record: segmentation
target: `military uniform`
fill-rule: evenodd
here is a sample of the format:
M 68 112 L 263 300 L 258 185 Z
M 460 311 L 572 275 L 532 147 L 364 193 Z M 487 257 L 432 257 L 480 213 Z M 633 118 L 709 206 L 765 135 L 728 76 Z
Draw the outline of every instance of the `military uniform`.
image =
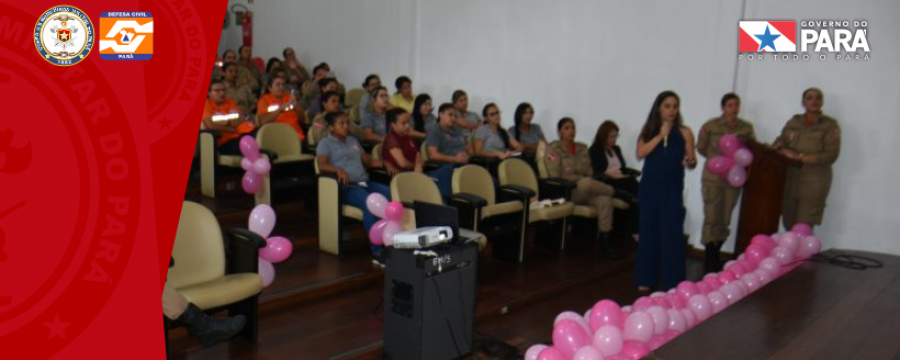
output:
M 832 180 L 832 165 L 839 157 L 841 142 L 841 132 L 837 119 L 822 115 L 807 124 L 804 114 L 798 114 L 791 118 L 784 127 L 781 134 L 776 140 L 775 145 L 779 145 L 800 155 L 809 156 L 814 156 L 814 162 L 810 164 L 804 164 L 801 168 L 793 167 L 788 167 L 783 204 L 783 221 L 786 228 L 790 228 L 797 223 L 805 223 L 811 226 L 821 224 L 824 211 Z
M 580 143 L 576 143 L 575 155 L 560 141 L 555 141 L 548 145 L 546 160 L 549 176 L 554 177 L 560 177 L 570 181 L 576 182 L 577 186 L 572 193 L 572 201 L 579 205 L 587 205 L 595 207 L 598 213 L 598 227 L 601 232 L 606 233 L 612 229 L 613 213 L 612 196 L 615 192 L 613 187 L 593 179 L 593 174 L 588 147 Z
M 741 188 L 735 188 L 728 184 L 724 178 L 708 171 L 704 165 L 702 180 L 702 193 L 704 204 L 704 221 L 701 241 L 704 245 L 713 242 L 724 242 L 730 234 L 729 226 L 733 211 L 741 192 Z M 738 117 L 733 127 L 728 125 L 724 117 L 717 117 L 707 121 L 700 129 L 697 145 L 697 150 L 709 160 L 723 154 L 719 146 L 719 141 L 722 136 L 728 134 L 735 134 L 740 140 L 755 139 L 754 127 L 750 123 Z
M 238 106 L 244 114 L 254 114 L 253 108 L 256 104 L 258 100 L 251 89 L 249 87 L 242 85 L 232 85 L 228 81 L 224 81 L 226 98 L 230 99 L 237 103 Z

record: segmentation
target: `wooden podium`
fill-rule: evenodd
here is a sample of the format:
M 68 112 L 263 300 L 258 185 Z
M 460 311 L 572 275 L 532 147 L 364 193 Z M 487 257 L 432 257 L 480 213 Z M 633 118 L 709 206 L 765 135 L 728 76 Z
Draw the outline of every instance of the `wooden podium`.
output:
M 782 205 L 787 170 L 789 166 L 801 167 L 802 163 L 798 160 L 791 159 L 765 144 L 750 139 L 745 143 L 755 157 L 748 170 L 748 178 L 743 189 L 737 235 L 735 243 L 734 256 L 740 255 L 749 244 L 753 236 L 760 234 L 771 234 L 777 232 L 779 228 L 779 222 L 782 212 Z

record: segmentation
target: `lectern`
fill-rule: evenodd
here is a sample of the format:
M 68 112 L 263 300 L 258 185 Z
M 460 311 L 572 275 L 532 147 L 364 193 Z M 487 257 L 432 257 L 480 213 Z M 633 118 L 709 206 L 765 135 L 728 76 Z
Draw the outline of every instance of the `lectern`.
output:
M 760 234 L 771 234 L 777 232 L 782 211 L 782 206 L 787 170 L 789 166 L 801 167 L 802 163 L 798 160 L 788 158 L 768 145 L 750 139 L 745 143 L 755 157 L 748 170 L 748 178 L 743 189 L 737 235 L 735 243 L 734 256 L 738 256 L 745 250 L 753 236 Z

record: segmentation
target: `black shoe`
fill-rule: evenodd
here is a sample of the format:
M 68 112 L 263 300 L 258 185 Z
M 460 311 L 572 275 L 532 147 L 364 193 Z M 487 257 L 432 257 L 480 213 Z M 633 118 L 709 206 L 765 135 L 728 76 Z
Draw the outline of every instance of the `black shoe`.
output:
M 376 255 L 373 255 L 373 259 L 372 261 L 373 265 L 377 266 L 381 268 L 385 268 L 386 267 L 385 263 L 385 259 L 383 253 L 380 253 Z
M 231 338 L 240 332 L 244 327 L 247 320 L 244 315 L 239 315 L 227 318 L 215 318 L 208 315 L 194 305 L 190 303 L 186 310 L 177 320 L 187 327 L 190 333 L 197 337 L 204 347 L 208 347 L 220 341 L 226 340 Z
M 720 249 L 722 245 L 722 242 L 712 242 L 705 244 L 705 258 L 704 267 L 705 273 L 714 273 L 718 272 L 722 270 L 722 266 Z
M 630 204 L 638 204 L 638 200 L 636 196 L 635 196 L 629 192 L 616 188 L 614 190 L 615 192 L 613 196 L 613 197 L 624 201 Z
M 610 243 L 609 236 L 607 233 L 600 233 L 597 240 L 601 248 L 601 253 L 603 258 L 608 259 L 618 259 L 619 257 L 615 250 L 612 247 Z

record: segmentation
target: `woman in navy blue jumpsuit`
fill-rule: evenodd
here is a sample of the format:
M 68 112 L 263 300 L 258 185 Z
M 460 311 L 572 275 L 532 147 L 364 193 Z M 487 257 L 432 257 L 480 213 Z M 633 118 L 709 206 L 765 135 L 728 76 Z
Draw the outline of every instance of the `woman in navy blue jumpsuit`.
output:
M 680 99 L 674 92 L 666 91 L 658 95 L 643 128 L 638 142 L 637 157 L 644 160 L 642 177 L 639 190 L 640 220 L 638 252 L 635 273 L 635 282 L 641 292 L 660 288 L 659 276 L 662 275 L 662 289 L 671 289 L 686 278 L 686 246 L 684 238 L 684 225 L 685 211 L 683 199 L 684 177 L 685 167 L 692 168 L 696 166 L 695 145 L 692 131 L 684 125 L 679 111 Z

